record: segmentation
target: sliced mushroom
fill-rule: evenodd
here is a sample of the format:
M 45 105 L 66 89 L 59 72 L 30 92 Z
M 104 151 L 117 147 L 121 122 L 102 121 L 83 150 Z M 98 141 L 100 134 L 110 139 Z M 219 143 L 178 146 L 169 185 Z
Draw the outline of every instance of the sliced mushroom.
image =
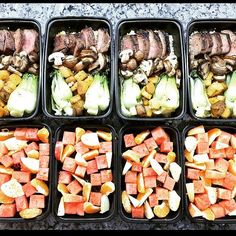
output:
M 226 75 L 214 75 L 213 78 L 217 81 L 222 82 L 226 80 Z
M 97 54 L 98 53 L 96 47 L 94 46 L 92 46 L 89 48 Z M 94 32 L 95 32 L 95 31 L 94 30 Z
M 22 73 L 17 70 L 13 67 L 12 66 L 8 66 L 7 70 L 12 73 L 14 73 L 20 76 L 21 77 L 22 77 Z
M 124 78 L 128 78 L 132 76 L 133 76 L 133 72 L 132 72 L 128 70 L 124 70 L 126 71 L 121 70 L 120 72 L 122 76 L 126 77 Z
M 236 66 L 236 57 L 232 56 L 225 56 L 223 60 L 227 63 L 225 64 L 228 64 L 232 66 Z
M 133 81 L 137 83 L 142 83 L 140 84 L 146 85 L 148 83 L 148 79 L 146 74 L 140 69 L 133 77 Z
M 144 106 L 140 104 L 138 104 L 137 106 L 136 104 L 136 108 L 135 106 L 138 115 L 142 117 L 146 115 L 146 111 Z
M 19 68 L 20 73 L 21 72 L 25 72 L 27 69 L 29 65 L 29 62 L 27 57 L 23 57 L 22 59 L 22 63 L 20 67 Z
M 51 54 L 50 54 L 48 58 L 49 63 L 50 62 L 54 62 L 54 65 L 58 66 L 63 64 L 63 60 L 65 59 L 65 55 L 61 52 L 55 52 Z
M 19 54 L 20 57 L 27 57 L 27 55 L 28 55 L 26 51 L 21 51 Z
M 2 59 L 1 63 L 4 65 L 10 65 L 12 62 L 12 58 L 14 57 L 10 56 L 4 56 Z
M 211 65 L 211 70 L 214 75 L 221 75 L 219 76 L 227 74 L 228 70 L 226 66 L 226 62 L 224 60 L 217 56 L 214 56 L 212 59 L 213 64 L 212 62 Z
M 133 50 L 129 49 L 127 49 L 122 51 L 121 51 L 119 55 L 119 58 L 121 58 L 121 63 L 127 63 L 129 60 L 131 56 L 132 58 L 133 54 Z
M 175 71 L 176 72 L 174 67 L 172 67 L 172 65 L 169 60 L 165 60 L 164 63 L 163 61 L 164 67 L 168 76 L 172 76 L 175 75 Z
M 38 70 L 32 66 L 28 68 L 28 72 L 34 74 L 38 74 Z
M 78 58 L 73 56 L 74 55 L 71 55 L 67 56 L 63 62 L 63 65 L 71 69 L 74 68 L 78 61 Z
M 99 67 L 99 60 L 97 59 L 94 63 L 88 66 L 88 72 L 89 72 Z
M 143 52 L 139 50 L 139 51 L 136 52 L 134 56 L 137 61 L 139 62 L 143 60 L 144 58 L 144 53 Z
M 127 64 L 122 63 L 124 64 L 121 63 L 119 67 L 120 69 L 124 71 L 127 70 Z
M 197 69 L 197 70 L 199 74 L 200 75 L 201 75 L 203 79 L 205 79 L 209 73 L 210 71 L 210 63 L 209 61 L 205 61 L 205 62 L 200 63 Z
M 85 66 L 86 66 L 93 63 L 94 61 L 95 60 L 91 57 L 84 57 L 86 58 L 82 58 L 82 60 L 81 60 Z
M 16 67 L 17 68 L 21 66 L 22 64 L 22 58 L 21 57 L 16 55 L 17 56 L 13 56 L 12 61 L 12 62 L 15 68 Z
M 77 72 L 78 72 L 84 69 L 84 65 L 82 61 L 78 62 L 74 67 L 73 70 Z
M 211 112 L 213 117 L 219 118 L 223 113 L 225 111 L 226 105 L 224 101 L 219 101 L 211 105 Z
M 4 69 L 6 66 L 1 63 L 0 64 L 0 69 Z
M 176 78 L 176 82 L 178 89 L 180 87 L 181 81 L 181 70 L 179 69 L 176 70 L 176 76 L 175 74 Z
M 137 66 L 137 61 L 133 58 L 131 59 L 130 59 L 126 65 L 127 65 L 127 69 L 131 71 L 135 70 L 136 69 L 138 65 Z
M 162 70 L 164 67 L 163 61 L 158 58 L 154 60 L 154 72 L 158 72 Z
M 38 62 L 39 58 L 38 53 L 37 53 L 33 51 L 34 52 L 31 52 L 29 56 L 27 57 L 29 57 L 29 61 L 32 63 Z
M 99 70 L 100 70 L 104 69 L 107 63 L 106 57 L 101 53 L 99 53 L 98 56 L 99 66 L 100 64 Z
M 152 72 L 154 68 L 153 69 L 154 63 L 152 60 L 143 60 L 140 65 L 140 69 L 143 70 L 146 75 L 149 76 Z
M 96 53 L 92 50 L 82 50 L 80 53 L 80 57 L 83 58 L 87 57 L 91 57 L 95 60 L 96 60 L 98 56 L 97 57 L 97 53 Z

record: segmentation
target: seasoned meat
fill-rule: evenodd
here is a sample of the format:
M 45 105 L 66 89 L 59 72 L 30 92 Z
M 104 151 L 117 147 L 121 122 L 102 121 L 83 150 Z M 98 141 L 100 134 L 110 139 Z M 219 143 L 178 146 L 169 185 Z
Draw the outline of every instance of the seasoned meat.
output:
M 135 44 L 134 46 L 133 40 L 132 40 L 130 35 L 124 35 L 121 41 L 121 51 L 128 49 L 134 50 Z
M 221 38 L 220 33 L 216 32 L 214 33 L 211 34 L 211 35 L 213 43 L 213 45 L 211 53 L 209 54 L 210 56 L 214 55 L 218 55 L 222 54 L 222 42 Z
M 66 52 L 67 50 L 67 46 L 69 42 L 69 40 L 68 35 L 64 34 L 59 34 L 55 36 L 54 41 L 54 48 L 53 52 L 60 52 L 58 51 Z
M 226 105 L 224 101 L 219 101 L 211 105 L 211 112 L 213 117 L 219 118 L 223 113 L 225 111 Z
M 17 53 L 21 51 L 22 47 L 23 36 L 22 35 L 22 31 L 21 29 L 17 29 L 14 33 L 13 35 L 15 43 L 15 50 Z
M 138 42 L 139 46 L 139 50 L 144 54 L 144 59 L 147 59 L 149 53 L 149 49 L 150 45 L 149 43 L 148 32 L 144 31 L 145 30 L 140 30 L 139 32 L 138 30 L 137 37 Z
M 83 40 L 85 41 L 85 45 L 86 49 L 90 49 L 91 46 L 95 46 L 95 37 L 94 32 L 91 27 L 86 27 L 88 28 L 85 28 L 81 30 L 81 34 L 83 34 Z
M 28 53 L 26 54 L 30 54 L 33 51 L 38 52 L 38 45 L 39 41 L 38 36 L 38 32 L 36 30 L 30 29 L 24 29 L 23 32 L 23 37 L 22 50 L 26 52 Z
M 15 49 L 15 44 L 13 36 L 11 32 L 7 30 L 4 30 L 5 34 L 5 39 L 4 50 L 4 54 L 8 55 L 13 53 L 13 52 Z
M 76 45 L 76 41 L 77 35 L 75 34 L 71 34 L 71 32 L 68 36 L 68 38 L 69 42 L 67 46 L 68 47 L 68 51 L 69 51 L 71 55 L 72 53 L 73 55 L 74 51 Z
M 201 52 L 202 54 L 209 53 L 212 51 L 213 43 L 211 35 L 207 32 L 203 32 L 201 33 L 202 39 L 202 47 Z
M 5 38 L 5 34 L 4 30 L 0 30 L 0 53 L 4 53 Z
M 226 54 L 230 51 L 231 47 L 231 43 L 230 38 L 228 34 L 220 33 L 221 38 L 222 42 L 222 54 Z
M 138 42 L 137 35 L 131 35 L 131 39 L 133 42 L 134 48 L 133 46 L 134 50 L 134 53 L 138 51 L 139 51 L 139 46 Z
M 230 51 L 225 55 L 228 56 L 235 56 L 236 54 L 236 34 L 235 34 L 230 30 L 224 30 L 222 31 L 221 32 L 221 33 L 228 34 L 230 39 Z
M 169 44 L 169 38 L 167 34 L 163 31 L 162 30 L 158 30 L 157 33 L 161 41 L 162 45 L 162 50 L 163 48 L 161 58 L 163 59 L 167 56 L 168 52 Z
M 84 35 L 81 34 L 77 35 L 76 40 L 76 44 L 74 50 L 73 55 L 77 57 L 77 55 L 78 57 L 80 53 L 84 48 L 85 50 L 85 41 L 83 40 L 83 36 Z
M 149 50 L 148 59 L 151 59 L 160 58 L 162 54 L 162 44 L 160 39 L 158 35 L 156 34 L 151 30 L 147 31 L 149 32 L 149 40 L 150 46 Z
M 203 47 L 203 42 L 201 33 L 197 32 L 199 33 L 195 33 L 191 35 L 190 34 L 189 43 L 189 49 L 190 57 L 191 61 L 193 61 L 195 56 L 199 55 L 199 53 L 200 55 Z
M 97 39 L 96 46 L 97 51 L 103 53 L 108 51 L 110 44 L 111 39 L 107 30 L 105 29 L 98 29 L 98 35 Z

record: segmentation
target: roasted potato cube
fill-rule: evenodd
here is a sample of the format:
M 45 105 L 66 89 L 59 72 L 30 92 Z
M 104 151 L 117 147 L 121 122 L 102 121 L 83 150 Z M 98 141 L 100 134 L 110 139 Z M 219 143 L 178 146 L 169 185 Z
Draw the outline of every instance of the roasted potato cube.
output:
M 67 77 L 73 76 L 73 74 L 71 70 L 71 69 L 68 68 L 64 66 L 60 66 L 59 69 L 61 73 L 64 78 L 69 78 Z
M 144 106 L 148 106 L 149 104 L 149 100 L 144 97 L 142 97 L 143 104 Z
M 88 84 L 83 81 L 78 81 L 77 84 L 78 82 L 77 91 L 77 92 L 79 95 L 83 95 L 87 92 L 88 88 Z
M 146 114 L 147 117 L 152 117 L 152 111 L 150 107 L 149 106 L 145 106 Z
M 145 89 L 145 87 L 144 87 L 141 92 L 142 96 L 148 99 L 151 99 L 152 98 L 152 94 L 149 94 Z
M 154 84 L 158 83 L 159 79 L 159 77 L 157 76 L 152 76 L 154 77 L 150 77 L 149 76 L 148 81 Z
M 0 70 L 0 80 L 4 80 L 4 81 L 9 79 L 10 73 L 9 71 L 5 70 Z
M 76 84 L 75 82 L 73 86 L 70 87 L 72 88 L 70 88 L 72 92 L 76 91 L 78 87 L 78 82 L 76 82 Z
M 83 109 L 84 101 L 83 100 L 79 100 L 77 103 L 73 104 L 72 103 L 72 108 L 73 108 L 76 114 L 77 116 L 78 114 L 78 116 L 83 114 L 84 107 Z
M 146 111 L 143 105 L 139 104 L 137 105 L 136 106 L 136 110 L 138 115 L 142 117 L 146 115 Z
M 20 76 L 16 74 L 12 74 L 9 76 L 9 80 L 7 81 L 11 81 L 16 85 L 18 85 L 21 81 L 22 80 Z
M 4 117 L 5 115 L 5 109 L 2 107 L 0 107 L 0 117 Z
M 88 86 L 89 89 L 89 87 L 92 83 L 93 82 L 93 78 L 90 74 L 84 81 Z
M 77 81 L 75 77 L 73 76 L 68 76 L 70 77 L 66 78 L 65 82 L 66 80 L 66 83 L 76 82 Z
M 225 119 L 230 117 L 231 115 L 231 111 L 227 106 L 224 111 L 221 115 L 221 117 Z
M 71 104 L 77 103 L 80 99 L 81 101 L 81 96 L 78 94 L 74 96 L 70 99 Z
M 6 85 L 2 88 L 8 93 L 10 94 L 15 90 L 10 87 Z
M 213 73 L 211 72 L 210 71 L 204 81 L 205 86 L 207 87 L 211 85 L 212 81 Z
M 0 80 L 0 91 L 2 89 L 4 85 L 4 81 L 2 80 Z
M 155 85 L 151 82 L 150 82 L 146 85 L 146 89 L 147 93 L 148 93 L 152 95 L 154 94 L 155 90 Z
M 88 76 L 88 74 L 83 70 L 80 71 L 74 76 L 77 81 L 81 81 L 87 78 Z
M 209 97 L 213 97 L 221 94 L 227 89 L 227 87 L 226 83 L 222 82 L 213 82 L 207 89 L 207 94 Z
M 225 110 L 226 106 L 224 101 L 219 101 L 211 105 L 211 110 L 212 116 L 218 118 L 222 115 Z

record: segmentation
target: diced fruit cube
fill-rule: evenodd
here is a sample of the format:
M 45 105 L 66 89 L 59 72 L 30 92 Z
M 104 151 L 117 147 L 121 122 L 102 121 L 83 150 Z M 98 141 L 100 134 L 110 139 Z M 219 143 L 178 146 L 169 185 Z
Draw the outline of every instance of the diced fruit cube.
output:
M 147 176 L 143 178 L 145 179 L 144 180 L 145 188 L 152 188 L 157 186 L 156 176 Z
M 16 179 L 19 183 L 25 183 L 30 182 L 31 178 L 31 173 L 29 172 L 17 171 L 13 171 L 12 176 L 12 178 Z
M 65 202 L 64 204 L 65 210 L 65 214 L 76 214 L 82 216 L 84 216 L 84 203 L 82 202 Z
M 155 138 L 150 137 L 152 138 L 147 138 L 149 139 L 144 140 L 144 144 L 145 144 L 149 152 L 150 151 L 151 151 L 157 148 L 158 147 L 154 139 Z
M 219 202 L 219 206 L 220 205 L 225 209 L 225 213 L 227 214 L 235 210 L 236 208 L 236 203 L 234 199 L 229 199 L 231 200 L 224 200 Z
M 64 145 L 69 144 L 74 145 L 75 143 L 75 136 L 76 138 L 75 133 L 76 132 L 64 131 L 62 141 Z
M 137 194 L 137 184 L 135 183 L 126 183 L 126 190 L 127 194 L 133 195 L 131 194 Z
M 229 144 L 229 142 L 231 138 L 231 134 L 228 133 L 224 131 L 221 131 L 221 134 L 217 137 L 217 141 L 227 144 Z
M 150 195 L 149 198 L 149 203 L 150 207 L 154 207 L 154 206 L 158 205 L 158 199 L 157 194 L 154 193 Z
M 187 168 L 187 178 L 189 179 L 198 180 L 200 177 L 200 170 L 189 168 Z
M 75 174 L 78 176 L 83 178 L 85 176 L 86 170 L 87 168 L 83 166 L 78 165 L 75 171 Z
M 28 197 L 34 194 L 34 192 L 35 194 L 37 190 L 36 189 L 34 186 L 33 187 L 29 181 L 27 184 L 26 182 L 26 184 L 22 186 L 22 188 L 26 197 Z
M 156 187 L 156 192 L 158 201 L 159 200 L 168 200 L 169 198 L 169 191 L 168 190 L 161 187 Z
M 211 159 L 205 163 L 206 165 L 206 169 L 211 169 L 211 170 L 215 169 L 215 164 L 214 159 Z
M 206 170 L 205 173 L 205 178 L 210 179 L 221 179 L 225 178 L 226 174 L 218 171 L 210 170 Z
M 70 172 L 64 171 L 60 171 L 59 174 L 58 183 L 69 184 L 72 180 L 72 176 Z
M 130 170 L 137 172 L 142 172 L 142 164 L 141 163 L 137 163 L 133 162 L 132 165 L 132 169 Z
M 27 128 L 16 128 L 14 132 L 14 137 L 16 137 L 16 139 L 25 140 L 26 138 L 26 134 Z
M 99 153 L 97 149 L 96 150 L 92 150 L 82 155 L 82 158 L 86 161 L 92 160 L 99 155 Z
M 27 128 L 26 131 L 25 136 L 26 140 L 32 141 L 36 141 L 40 140 L 38 138 L 37 132 L 38 134 L 38 129 L 36 128 Z
M 81 142 L 76 143 L 75 148 L 77 153 L 81 154 L 82 155 L 88 152 L 89 150 L 89 148 L 80 141 Z
M 92 204 L 96 206 L 100 206 L 101 204 L 101 200 L 102 194 L 99 192 L 91 192 L 90 195 L 90 200 L 89 200 Z
M 41 155 L 43 156 L 39 156 L 39 167 L 42 168 L 48 168 L 49 166 L 49 156 Z
M 161 143 L 170 141 L 169 135 L 165 132 L 163 128 L 159 127 L 156 128 L 152 130 L 151 129 L 151 134 L 155 141 L 158 145 L 161 145 Z
M 199 154 L 204 154 L 209 153 L 209 146 L 208 142 L 199 142 L 197 145 L 196 149 L 196 153 Z
M 235 158 L 234 157 L 235 152 L 236 154 L 236 149 L 230 146 L 230 147 L 225 148 L 226 158 L 231 159 Z
M 39 170 L 36 176 L 36 178 L 44 181 L 48 181 L 49 175 L 49 168 L 39 168 Z
M 209 150 L 209 158 L 213 158 L 211 159 L 218 158 L 226 158 L 226 156 L 225 149 L 220 149 L 218 150 L 211 148 Z
M 166 164 L 167 162 L 167 155 L 159 153 L 156 153 L 155 155 L 155 159 L 157 162 Z
M 223 187 L 228 188 L 226 189 L 232 190 L 236 184 L 236 176 L 235 176 L 232 174 L 228 172 L 227 171 L 225 178 L 223 180 Z
M 208 144 L 208 133 L 199 133 L 201 134 L 196 134 L 195 136 L 197 139 L 199 144 L 200 141 L 201 142 L 207 142 Z
M 164 183 L 163 187 L 171 191 L 174 189 L 175 184 L 175 180 L 167 175 L 167 176 Z
M 204 182 L 201 180 L 193 180 L 194 188 L 194 192 L 197 193 L 204 193 L 205 189 L 204 186 Z
M 103 169 L 108 167 L 108 165 L 106 155 L 99 155 L 101 156 L 96 156 L 95 159 L 96 160 L 98 169 Z
M 210 208 L 214 214 L 215 216 L 215 218 L 221 218 L 225 216 L 225 211 L 223 207 L 219 204 L 214 204 L 210 206 Z
M 139 207 L 136 207 L 132 206 L 132 212 L 131 210 L 132 218 L 142 218 L 140 219 L 144 218 L 144 206 L 143 205 Z
M 29 204 L 29 208 L 38 208 L 42 209 L 45 208 L 45 196 L 41 194 L 39 195 L 31 195 L 30 197 Z
M 165 170 L 162 174 L 157 177 L 157 180 L 162 183 L 164 184 L 165 181 L 168 174 Z
M 25 195 L 15 198 L 16 208 L 17 212 L 18 212 L 27 208 L 29 208 L 28 200 L 27 199 Z
M 132 147 L 137 145 L 135 141 L 134 135 L 132 134 L 125 134 L 123 138 L 124 138 L 125 147 L 128 148 L 128 147 Z
M 0 217 L 6 218 L 6 217 L 10 218 L 8 217 L 14 217 L 16 213 L 16 205 L 14 204 L 1 204 L 0 207 Z
M 104 154 L 108 152 L 112 152 L 112 142 L 111 141 L 109 142 L 100 142 L 100 144 L 99 153 Z
M 173 142 L 163 142 L 162 144 L 161 142 L 160 151 L 161 152 L 168 153 L 173 151 Z
M 76 194 L 75 195 L 82 191 L 83 188 L 82 187 L 78 182 L 77 180 L 74 180 L 69 184 L 67 186 L 68 191 L 72 194 Z
M 215 169 L 221 172 L 226 173 L 228 169 L 229 165 L 228 161 L 224 160 L 226 159 L 221 158 L 217 158 L 216 160 L 215 158 Z
M 14 164 L 13 161 L 12 157 L 8 156 L 9 155 L 5 155 L 1 157 L 1 161 L 4 166 L 6 167 L 10 167 Z
M 12 153 L 13 164 L 19 164 L 21 161 L 21 157 L 25 157 L 25 154 L 23 150 L 17 152 L 13 154 Z
M 230 200 L 231 198 L 231 191 L 226 189 L 220 188 L 218 188 L 217 191 L 217 195 L 219 199 Z
M 109 182 L 113 180 L 112 172 L 109 168 L 109 170 L 103 170 L 99 173 L 101 173 L 101 181 L 102 183 Z
M 97 174 L 91 174 L 90 177 L 90 181 L 93 187 L 94 186 L 101 186 L 102 182 L 101 184 L 101 174 L 99 173 L 95 173 Z
M 4 155 L 8 153 L 8 150 L 6 146 L 3 142 L 0 142 L 0 154 Z
M 142 158 L 143 157 L 148 155 L 149 153 L 149 152 L 145 144 L 143 143 L 141 144 L 136 146 L 131 149 Z
M 34 150 L 38 151 L 39 149 L 39 147 L 37 143 L 35 142 L 31 142 L 31 143 L 27 145 L 24 149 L 24 150 L 26 154 L 33 150 Z
M 96 160 L 90 160 L 92 161 L 88 161 L 87 169 L 87 173 L 88 175 L 94 173 L 98 172 L 98 168 Z
M 148 168 L 144 167 L 143 170 L 143 175 L 144 177 L 149 176 L 157 176 L 157 173 L 151 168 L 153 167 L 146 167 Z
M 39 146 L 39 153 L 40 155 L 49 156 L 50 154 L 50 145 L 47 143 L 40 143 Z
M 196 207 L 202 211 L 203 211 L 210 207 L 211 204 L 209 200 L 208 195 L 207 193 L 203 193 L 201 194 L 197 194 L 194 199 L 194 204 L 195 202 Z
M 125 175 L 125 183 L 136 183 L 137 181 L 137 172 L 132 171 L 128 171 Z
M 69 172 L 74 173 L 76 169 L 77 165 L 75 160 L 74 158 L 66 157 L 63 163 L 62 169 Z

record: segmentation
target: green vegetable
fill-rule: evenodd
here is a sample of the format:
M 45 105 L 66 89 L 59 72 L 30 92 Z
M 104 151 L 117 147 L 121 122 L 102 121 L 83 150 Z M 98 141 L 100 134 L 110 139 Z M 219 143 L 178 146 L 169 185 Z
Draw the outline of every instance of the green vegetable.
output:
M 210 113 L 211 109 L 211 105 L 208 99 L 205 88 L 204 83 L 200 77 L 195 74 L 192 74 L 193 76 L 194 77 L 190 76 L 191 97 L 191 100 L 193 108 L 196 112 L 195 115 L 198 117 L 203 117 L 201 118 L 208 117 L 212 114 Z
M 228 87 L 224 94 L 225 95 L 225 99 L 226 107 L 228 107 L 229 108 L 231 112 L 233 117 L 236 117 L 236 71 L 234 71 L 231 76 L 231 78 L 227 81 Z
M 96 115 L 101 111 L 103 111 L 107 109 L 109 105 L 110 101 L 110 95 L 109 91 L 107 78 L 105 75 L 95 74 L 94 77 L 94 79 L 92 83 L 88 89 L 85 95 L 85 100 L 84 107 L 90 115 Z
M 137 115 L 137 112 L 135 106 L 139 104 L 141 99 L 141 92 L 140 88 L 138 84 L 134 82 L 132 78 L 124 80 L 124 81 L 121 87 L 121 96 L 120 94 L 121 102 L 121 110 L 124 116 L 132 116 Z
M 52 108 L 56 113 L 54 114 L 59 115 L 73 115 L 73 109 L 71 106 L 70 100 L 73 95 L 71 90 L 67 83 L 65 81 L 60 71 L 58 70 L 54 70 L 54 72 L 49 76 L 53 77 L 51 87 L 51 91 L 52 95 L 51 98 Z
M 33 74 L 27 73 L 23 75 L 21 83 L 20 83 L 14 91 L 10 94 L 9 99 L 7 103 L 7 107 L 9 111 L 11 116 L 16 117 L 22 117 L 25 113 L 29 114 L 33 112 L 35 110 L 36 106 L 37 99 L 38 81 L 38 77 Z

